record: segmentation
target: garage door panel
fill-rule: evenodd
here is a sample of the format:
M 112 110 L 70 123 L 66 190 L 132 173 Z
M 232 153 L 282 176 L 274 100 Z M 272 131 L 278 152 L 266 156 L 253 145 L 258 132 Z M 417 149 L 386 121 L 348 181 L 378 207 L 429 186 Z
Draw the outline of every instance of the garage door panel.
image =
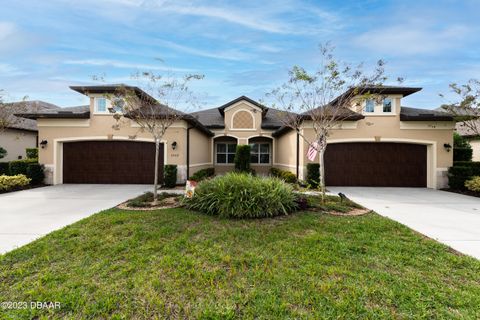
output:
M 63 183 L 91 183 L 122 184 L 153 184 L 154 167 L 155 147 L 154 143 L 123 141 L 84 141 L 78 142 L 63 143 Z M 159 181 L 163 181 L 163 144 L 161 144 L 159 158 Z
M 326 151 L 325 158 L 326 184 L 330 186 L 380 186 L 403 187 L 426 187 L 427 173 L 427 155 L 426 146 L 422 145 L 397 143 L 341 143 L 337 144 L 329 144 Z

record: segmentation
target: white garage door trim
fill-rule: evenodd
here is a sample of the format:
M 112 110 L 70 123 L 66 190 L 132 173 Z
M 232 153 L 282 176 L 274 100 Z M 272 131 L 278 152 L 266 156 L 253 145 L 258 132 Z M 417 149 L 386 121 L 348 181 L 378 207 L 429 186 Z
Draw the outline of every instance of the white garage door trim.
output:
M 154 142 L 154 138 L 141 138 L 131 139 L 127 136 L 114 136 L 110 138 L 107 136 L 85 136 L 83 137 L 75 137 L 55 139 L 53 144 L 54 160 L 53 183 L 54 185 L 63 183 L 63 142 L 89 141 L 120 141 L 143 142 Z M 167 140 L 161 140 L 160 142 L 164 144 L 164 164 L 167 165 L 167 147 L 168 145 Z
M 429 140 L 408 139 L 398 138 L 382 138 L 378 141 L 374 138 L 355 138 L 351 139 L 331 139 L 327 140 L 327 144 L 344 143 L 367 142 L 376 142 L 381 143 L 385 142 L 402 143 L 419 144 L 427 146 L 427 188 L 437 189 L 437 170 L 436 166 L 437 160 L 437 142 Z

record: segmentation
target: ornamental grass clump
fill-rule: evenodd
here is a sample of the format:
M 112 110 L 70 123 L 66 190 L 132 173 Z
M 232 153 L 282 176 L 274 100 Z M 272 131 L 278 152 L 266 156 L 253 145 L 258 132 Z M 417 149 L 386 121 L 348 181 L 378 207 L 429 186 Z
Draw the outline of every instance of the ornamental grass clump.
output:
M 293 192 L 293 188 L 280 179 L 273 177 L 257 177 L 250 174 L 232 172 L 222 176 L 218 176 L 212 179 L 202 181 L 196 186 L 194 197 L 185 199 L 184 203 L 187 208 L 205 213 L 211 215 L 217 215 L 221 217 L 236 218 L 256 218 L 271 217 L 288 214 L 296 209 L 296 197 Z

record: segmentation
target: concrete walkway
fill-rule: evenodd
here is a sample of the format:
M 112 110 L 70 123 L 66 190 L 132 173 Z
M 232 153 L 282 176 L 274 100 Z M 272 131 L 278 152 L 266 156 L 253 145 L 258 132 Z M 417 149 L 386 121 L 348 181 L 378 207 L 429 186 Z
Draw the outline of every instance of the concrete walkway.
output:
M 329 191 L 335 193 L 341 192 L 354 201 L 382 215 L 397 221 L 427 236 L 445 244 L 460 252 L 480 259 L 480 198 L 462 195 L 438 190 L 414 188 L 380 188 L 358 187 L 328 187 Z
M 65 184 L 3 194 L 0 195 L 0 254 L 1 254 L 28 243 L 39 237 L 103 210 L 111 208 L 124 201 L 150 190 L 151 186 L 143 185 L 72 185 Z

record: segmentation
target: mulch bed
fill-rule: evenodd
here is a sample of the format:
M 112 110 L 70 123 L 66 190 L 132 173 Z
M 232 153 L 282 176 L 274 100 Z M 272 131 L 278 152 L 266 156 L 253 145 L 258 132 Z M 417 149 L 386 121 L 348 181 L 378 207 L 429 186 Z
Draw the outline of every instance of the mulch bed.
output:
M 359 208 L 355 208 L 350 211 L 345 213 L 345 212 L 332 211 L 327 213 L 329 214 L 337 216 L 359 216 L 364 215 L 372 211 L 373 210 L 363 208 L 361 209 Z
M 466 196 L 480 197 L 480 192 L 476 192 L 467 190 L 458 190 L 446 188 L 440 190 L 445 191 L 459 194 L 468 195 Z
M 141 211 L 147 211 L 158 210 L 174 208 L 180 207 L 181 205 L 178 200 L 174 197 L 170 197 L 160 201 L 159 205 L 153 206 L 153 205 L 142 207 L 132 207 L 128 206 L 129 201 L 124 202 L 117 206 L 117 208 L 124 210 Z

